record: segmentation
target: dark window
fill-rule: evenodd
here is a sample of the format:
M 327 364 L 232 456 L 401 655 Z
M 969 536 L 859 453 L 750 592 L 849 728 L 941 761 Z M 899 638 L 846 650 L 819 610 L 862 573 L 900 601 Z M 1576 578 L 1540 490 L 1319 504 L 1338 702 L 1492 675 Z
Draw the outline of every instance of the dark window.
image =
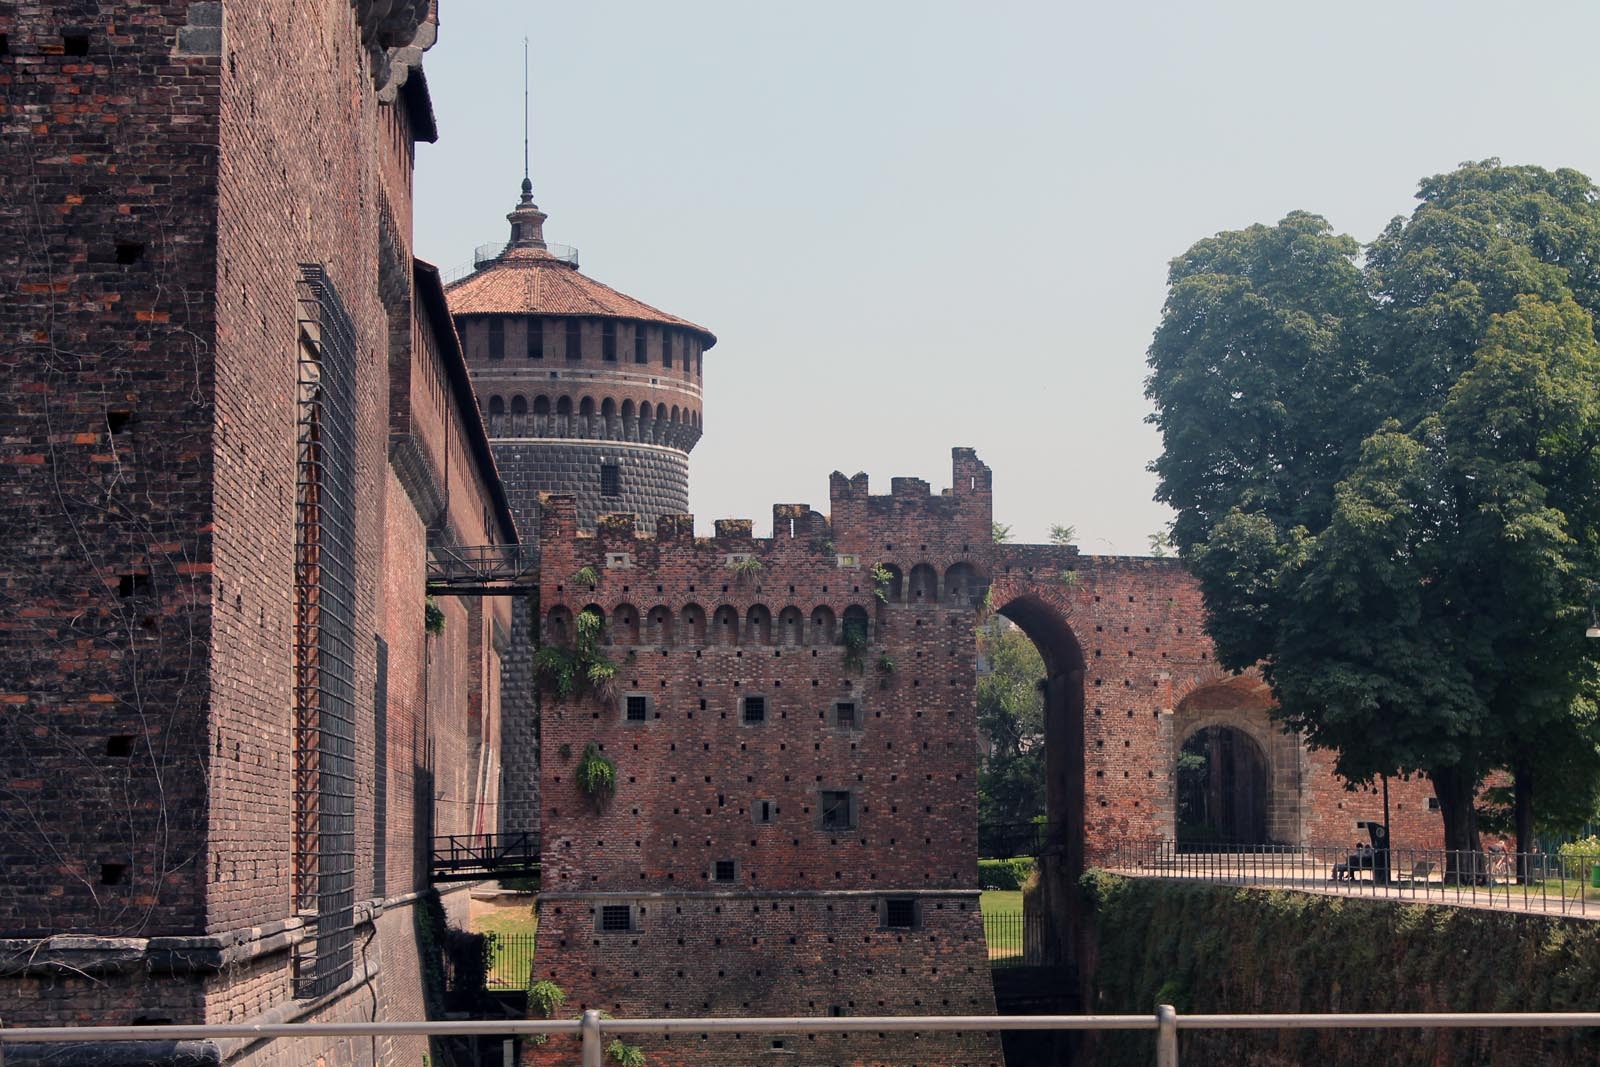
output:
M 847 791 L 822 791 L 821 796 L 821 828 L 828 830 L 847 830 L 854 828 L 854 811 L 852 794 Z
M 544 356 L 544 342 L 543 323 L 541 319 L 534 318 L 527 321 L 526 355 L 529 360 L 542 360 Z
M 114 253 L 116 262 L 120 265 L 128 265 L 138 262 L 144 254 L 145 245 L 139 242 L 121 241 L 115 243 Z
M 496 395 L 490 397 L 489 406 L 489 415 L 500 415 L 504 413 L 505 407 L 503 397 Z
M 662 365 L 667 368 L 671 368 L 673 364 L 673 338 L 669 331 L 663 329 L 662 336 Z
M 64 30 L 62 34 L 63 48 L 63 56 L 87 56 L 89 49 L 89 35 L 87 31 L 79 30 Z
M 633 922 L 632 909 L 630 905 L 603 905 L 600 910 L 599 921 L 599 930 L 607 932 L 626 932 L 633 930 Z
M 883 903 L 883 924 L 885 928 L 908 930 L 917 928 L 917 912 L 915 900 L 911 898 L 888 898 Z
M 620 468 L 618 464 L 610 463 L 601 465 L 600 491 L 602 496 L 611 497 L 617 497 L 621 495 L 620 478 Z
M 852 730 L 857 728 L 858 721 L 856 704 L 852 701 L 839 701 L 834 704 L 835 719 L 834 724 L 837 728 Z
M 606 321 L 603 325 L 603 359 L 608 362 L 615 362 L 617 358 L 617 348 L 616 325 L 615 321 Z
M 511 414 L 516 415 L 522 415 L 527 413 L 528 408 L 526 398 L 520 395 L 517 395 L 512 397 L 511 406 Z
M 643 364 L 647 363 L 646 332 L 644 326 L 640 325 L 634 327 L 634 359 L 636 364 Z
M 717 882 L 734 882 L 736 878 L 736 861 L 729 859 L 715 860 L 713 874 L 713 880 Z
M 773 821 L 777 811 L 777 805 L 771 800 L 763 799 L 756 801 L 753 810 L 754 821 L 759 824 L 768 824 Z
M 133 735 L 115 735 L 108 738 L 106 749 L 106 756 L 124 758 L 133 756 L 134 740 Z
M 645 722 L 648 717 L 648 698 L 641 695 L 630 695 L 625 698 L 626 720 L 630 722 Z
M 492 360 L 499 360 L 504 358 L 504 321 L 499 318 L 493 318 L 488 321 L 488 358 Z
M 747 724 L 756 724 L 764 722 L 766 715 L 765 698 L 761 696 L 748 696 L 743 699 L 742 721 Z
M 581 359 L 581 330 L 580 323 L 575 320 L 570 320 L 566 323 L 565 338 L 565 355 L 567 360 L 574 361 Z

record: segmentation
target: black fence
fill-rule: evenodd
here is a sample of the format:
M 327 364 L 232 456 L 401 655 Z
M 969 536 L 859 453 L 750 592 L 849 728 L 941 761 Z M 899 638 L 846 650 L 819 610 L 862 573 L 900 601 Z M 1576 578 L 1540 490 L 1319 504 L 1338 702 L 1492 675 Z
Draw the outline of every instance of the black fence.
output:
M 538 835 L 523 832 L 509 835 L 454 835 L 435 839 L 430 855 L 430 877 L 434 882 L 473 880 L 482 880 L 497 877 L 527 877 L 539 874 L 540 842 Z
M 488 957 L 486 973 L 486 988 L 491 991 L 523 990 L 527 988 L 534 958 L 536 934 L 491 934 L 486 936 L 486 952 Z
M 1044 924 L 1038 916 L 1025 915 L 1018 911 L 983 915 L 985 937 L 991 966 L 995 968 L 1022 966 L 1042 966 L 1049 962 Z

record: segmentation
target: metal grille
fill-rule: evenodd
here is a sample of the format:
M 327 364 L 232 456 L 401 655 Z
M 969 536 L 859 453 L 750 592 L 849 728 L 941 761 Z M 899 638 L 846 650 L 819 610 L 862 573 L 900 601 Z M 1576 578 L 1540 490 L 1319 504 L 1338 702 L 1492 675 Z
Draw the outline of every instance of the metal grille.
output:
M 322 996 L 350 977 L 353 971 L 354 881 L 355 559 L 355 432 L 354 399 L 356 344 L 353 324 L 320 265 L 302 265 L 299 288 L 298 441 L 295 653 L 294 792 L 294 889 L 296 909 L 316 916 L 316 935 L 296 958 L 296 996 Z

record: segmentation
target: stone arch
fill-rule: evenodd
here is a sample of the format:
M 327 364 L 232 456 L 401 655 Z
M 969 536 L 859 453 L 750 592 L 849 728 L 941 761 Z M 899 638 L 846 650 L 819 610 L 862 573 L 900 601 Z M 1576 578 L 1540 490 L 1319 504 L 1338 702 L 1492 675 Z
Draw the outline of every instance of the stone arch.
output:
M 622 645 L 635 645 L 639 643 L 640 633 L 640 621 L 638 609 L 627 602 L 619 605 L 613 610 L 611 631 L 613 642 Z
M 492 416 L 496 416 L 503 415 L 505 411 L 505 403 L 503 397 L 499 395 L 491 395 L 489 399 L 489 408 L 488 413 Z
M 572 401 L 570 397 L 563 396 L 558 399 L 556 403 L 556 415 L 570 415 L 572 412 Z
M 586 417 L 594 416 L 596 407 L 594 398 L 590 396 L 585 396 L 580 400 L 579 414 Z
M 535 397 L 533 404 L 533 414 L 538 415 L 549 415 L 551 406 L 549 397 L 541 394 Z
M 930 564 L 920 563 L 911 568 L 907 589 L 907 598 L 909 603 L 932 603 L 938 601 L 938 574 Z
M 904 575 L 900 567 L 892 563 L 883 563 L 879 565 L 890 575 L 889 581 L 879 587 L 882 591 L 888 603 L 901 603 L 904 598 Z
M 964 561 L 958 561 L 950 566 L 945 572 L 944 583 L 945 599 L 953 603 L 976 606 L 980 603 L 982 582 L 979 573 L 973 565 Z
M 513 415 L 527 415 L 528 405 L 526 398 L 522 395 L 518 394 L 511 397 L 510 412 Z
M 771 643 L 772 633 L 772 619 L 770 610 L 765 604 L 754 604 L 746 611 L 746 643 L 765 645 Z
M 680 420 L 680 410 L 677 405 L 673 405 L 670 410 L 670 423 L 677 424 Z
M 848 605 L 843 614 L 840 630 L 841 640 L 848 646 L 857 641 L 864 643 L 871 640 L 870 619 L 865 607 L 857 604 Z
M 681 617 L 683 632 L 683 639 L 691 645 L 702 646 L 706 645 L 707 625 L 706 613 L 703 608 L 694 602 L 684 606 L 681 612 Z
M 610 397 L 605 397 L 601 404 L 601 413 L 602 417 L 609 419 L 615 416 L 616 412 L 616 402 L 614 398 Z
M 782 609 L 778 617 L 779 644 L 786 646 L 800 646 L 803 642 L 805 629 L 803 615 L 797 607 L 791 605 Z
M 654 409 L 649 401 L 645 401 L 641 403 L 639 410 L 639 418 L 643 421 L 649 421 L 653 419 L 654 415 Z
M 1228 844 L 1303 844 L 1301 784 L 1301 747 L 1297 738 L 1274 722 L 1270 715 L 1275 702 L 1266 683 L 1254 672 L 1202 681 L 1181 698 L 1174 709 L 1171 758 L 1175 770 L 1182 765 L 1182 753 L 1194 738 L 1202 737 L 1207 750 L 1207 783 L 1191 782 L 1191 803 L 1194 789 L 1207 790 L 1209 804 L 1222 804 L 1223 811 L 1212 813 L 1214 835 L 1235 837 Z M 1203 834 L 1181 826 L 1184 782 L 1177 780 L 1170 834 L 1181 845 L 1200 846 Z
M 621 408 L 621 414 L 624 419 L 635 418 L 635 405 L 633 399 L 625 398 L 622 403 Z
M 665 605 L 657 605 L 649 610 L 645 618 L 645 637 L 646 643 L 664 646 L 672 644 L 673 628 L 673 611 Z
M 738 612 L 733 606 L 725 604 L 717 608 L 713 616 L 711 626 L 714 644 L 726 646 L 734 646 L 739 644 L 740 617 Z
M 836 626 L 836 620 L 833 610 L 825 605 L 816 607 L 811 614 L 810 644 L 820 646 L 833 644 L 835 640 Z

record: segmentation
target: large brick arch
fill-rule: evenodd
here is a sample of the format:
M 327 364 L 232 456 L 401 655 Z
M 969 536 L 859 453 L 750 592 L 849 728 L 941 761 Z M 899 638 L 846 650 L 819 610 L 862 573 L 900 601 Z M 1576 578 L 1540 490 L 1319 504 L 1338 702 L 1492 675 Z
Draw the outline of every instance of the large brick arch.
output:
M 1303 746 L 1296 735 L 1286 731 L 1270 717 L 1276 703 L 1266 682 L 1254 671 L 1234 676 L 1222 676 L 1194 687 L 1180 699 L 1174 711 L 1172 758 L 1174 762 L 1185 743 L 1197 732 L 1211 727 L 1224 727 L 1238 731 L 1252 742 L 1265 760 L 1268 777 L 1265 802 L 1266 836 L 1273 844 L 1297 844 L 1303 841 L 1302 800 Z M 1176 824 L 1171 834 L 1176 840 Z

